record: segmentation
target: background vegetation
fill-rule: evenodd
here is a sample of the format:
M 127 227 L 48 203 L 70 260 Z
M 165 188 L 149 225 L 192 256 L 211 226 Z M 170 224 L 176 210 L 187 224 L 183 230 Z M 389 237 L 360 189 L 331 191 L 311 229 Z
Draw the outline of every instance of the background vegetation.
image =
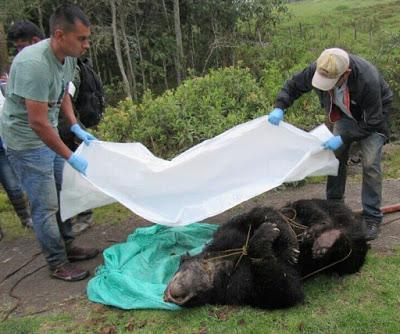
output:
M 94 66 L 101 74 L 106 87 L 108 106 L 106 115 L 97 132 L 101 139 L 115 141 L 140 141 L 157 155 L 168 158 L 239 123 L 268 113 L 272 108 L 276 94 L 289 77 L 315 60 L 324 48 L 336 46 L 365 57 L 377 66 L 395 93 L 397 101 L 400 94 L 400 49 L 399 16 L 400 2 L 396 0 L 340 0 L 336 1 L 316 0 L 294 2 L 288 5 L 286 1 L 274 0 L 195 1 L 191 0 L 133 0 L 129 1 L 111 0 L 89 0 L 79 3 L 93 21 L 93 35 L 90 53 Z M 2 16 L 5 29 L 16 19 L 25 18 L 31 19 L 47 30 L 46 19 L 60 1 L 40 0 L 4 0 L 7 6 Z M 287 114 L 286 120 L 307 130 L 324 121 L 324 115 L 314 94 L 308 94 L 294 104 Z M 400 123 L 397 109 L 393 114 L 392 131 L 396 138 Z

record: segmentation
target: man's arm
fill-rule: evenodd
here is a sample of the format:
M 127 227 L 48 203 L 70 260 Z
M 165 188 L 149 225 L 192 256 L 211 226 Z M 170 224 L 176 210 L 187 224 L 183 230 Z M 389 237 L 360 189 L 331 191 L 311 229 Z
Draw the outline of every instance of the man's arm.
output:
M 288 108 L 292 105 L 294 101 L 304 94 L 312 90 L 312 79 L 314 74 L 316 70 L 316 63 L 312 63 L 312 64 L 305 68 L 304 70 L 293 75 L 291 79 L 287 80 L 284 86 L 278 94 L 275 103 L 275 107 L 284 110 Z
M 66 90 L 60 108 L 60 110 L 64 115 L 69 123 L 70 127 L 71 126 L 77 123 L 77 120 L 74 113 L 71 99 L 70 95 L 68 92 L 68 90 Z
M 28 118 L 30 126 L 33 130 L 47 146 L 67 160 L 71 157 L 73 153 L 62 141 L 56 132 L 51 125 L 48 120 L 48 104 L 44 102 L 40 102 L 32 100 L 26 99 L 25 103 L 28 113 Z M 68 120 L 72 121 L 77 119 L 73 116 L 68 115 Z
M 64 115 L 67 121 L 70 125 L 70 131 L 71 131 L 80 139 L 85 142 L 86 145 L 89 145 L 91 140 L 96 140 L 96 139 L 93 135 L 86 131 L 82 129 L 78 123 L 75 115 L 73 109 L 71 97 L 67 89 L 63 100 L 63 101 L 61 105 L 61 111 Z

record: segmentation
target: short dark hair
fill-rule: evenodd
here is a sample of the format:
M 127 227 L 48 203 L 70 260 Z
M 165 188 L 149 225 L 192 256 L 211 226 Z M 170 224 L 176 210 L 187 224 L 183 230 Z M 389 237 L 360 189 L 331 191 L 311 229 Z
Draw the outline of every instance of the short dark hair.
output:
M 44 34 L 37 25 L 32 22 L 28 20 L 22 20 L 16 22 L 12 25 L 8 31 L 8 39 L 12 42 L 14 42 L 18 40 L 31 41 L 33 37 L 38 37 L 39 39 L 43 39 L 45 38 Z
M 65 31 L 72 31 L 76 22 L 79 21 L 83 23 L 86 27 L 90 27 L 90 21 L 83 12 L 80 7 L 70 4 L 63 4 L 56 8 L 55 12 L 51 16 L 49 22 L 50 34 L 54 35 L 55 29 L 60 28 Z

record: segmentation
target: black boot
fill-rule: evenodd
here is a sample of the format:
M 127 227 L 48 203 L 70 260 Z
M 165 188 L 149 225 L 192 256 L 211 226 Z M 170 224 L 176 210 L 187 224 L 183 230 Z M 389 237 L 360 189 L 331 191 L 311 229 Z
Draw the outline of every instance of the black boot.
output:
M 1 226 L 0 227 L 0 242 L 2 240 L 4 236 Z
M 28 227 L 32 228 L 33 226 L 29 204 L 27 197 L 25 193 L 23 193 L 23 195 L 19 197 L 16 197 L 10 198 L 10 200 L 20 220 L 22 225 Z
M 378 236 L 380 232 L 380 223 L 376 221 L 372 220 L 368 220 L 366 221 L 367 225 L 367 229 L 366 240 L 368 241 L 375 240 Z

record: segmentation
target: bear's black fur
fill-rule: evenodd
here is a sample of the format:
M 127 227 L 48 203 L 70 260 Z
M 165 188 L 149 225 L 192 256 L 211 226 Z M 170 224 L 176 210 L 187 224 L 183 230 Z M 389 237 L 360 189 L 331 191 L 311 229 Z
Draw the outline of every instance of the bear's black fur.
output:
M 310 200 L 300 200 L 289 204 L 280 210 L 286 215 L 294 219 L 298 223 L 303 225 L 306 229 L 295 229 L 299 236 L 300 254 L 298 264 L 300 274 L 304 277 L 322 269 L 324 273 L 336 273 L 340 275 L 349 274 L 359 271 L 364 263 L 368 249 L 368 245 L 366 239 L 366 225 L 362 217 L 355 214 L 345 205 L 339 201 L 333 201 L 317 199 Z
M 299 275 L 294 266 L 299 252 L 296 236 L 277 211 L 267 207 L 258 207 L 248 213 L 237 216 L 221 226 L 216 232 L 210 244 L 206 245 L 202 253 L 196 256 L 182 258 L 180 267 L 165 291 L 164 300 L 188 307 L 211 304 L 249 305 L 261 308 L 282 308 L 292 306 L 303 300 L 303 294 Z M 241 250 L 245 244 L 249 234 L 249 240 L 246 253 L 241 256 Z M 224 251 L 236 249 L 236 254 L 232 255 Z
M 279 211 L 268 207 L 257 207 L 247 213 L 236 216 L 219 228 L 214 235 L 212 240 L 199 255 L 182 257 L 181 264 L 164 293 L 164 300 L 188 307 L 210 304 L 248 305 L 261 308 L 281 308 L 293 306 L 304 299 L 301 280 L 323 268 L 323 272 L 330 273 L 334 272 L 341 275 L 357 272 L 363 265 L 368 248 L 365 238 L 366 227 L 364 222 L 342 203 L 315 199 L 313 200 L 301 200 L 287 205 Z M 245 251 L 240 250 L 247 244 Z

